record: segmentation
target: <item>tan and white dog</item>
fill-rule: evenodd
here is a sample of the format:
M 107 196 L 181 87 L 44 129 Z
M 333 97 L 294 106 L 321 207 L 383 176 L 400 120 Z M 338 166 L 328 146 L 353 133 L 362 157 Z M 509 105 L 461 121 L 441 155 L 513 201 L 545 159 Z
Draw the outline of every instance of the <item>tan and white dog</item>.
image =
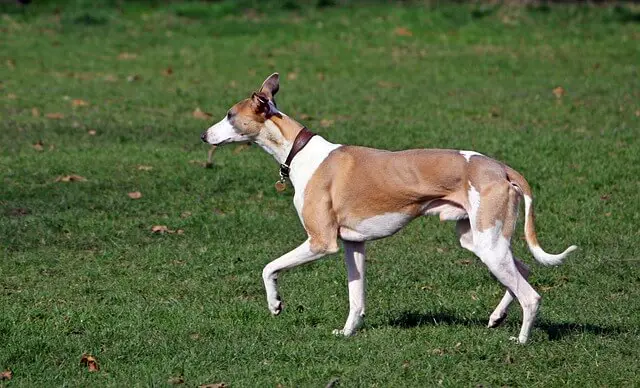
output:
M 527 281 L 529 268 L 512 255 L 510 241 L 516 225 L 520 200 L 524 198 L 526 216 L 524 226 L 526 241 L 535 259 L 544 265 L 558 265 L 576 247 L 572 246 L 556 255 L 546 253 L 539 245 L 535 231 L 531 189 L 524 177 L 508 166 L 476 152 L 438 149 L 419 149 L 393 152 L 362 147 L 334 144 L 310 132 L 302 125 L 277 109 L 274 98 L 279 89 L 279 75 L 275 73 L 266 79 L 258 92 L 232 106 L 224 119 L 207 129 L 200 138 L 207 143 L 217 145 L 234 142 L 255 142 L 274 157 L 281 165 L 281 184 L 288 176 L 295 189 L 293 202 L 308 236 L 304 243 L 265 266 L 263 276 L 269 310 L 275 315 L 281 312 L 283 306 L 276 287 L 277 275 L 283 270 L 316 260 L 324 256 L 338 251 L 338 239 L 343 241 L 348 278 L 349 314 L 343 329 L 333 332 L 350 336 L 362 325 L 365 312 L 365 242 L 393 235 L 417 216 L 439 215 L 440 220 L 454 221 L 461 246 L 476 254 L 508 291 L 490 316 L 488 326 L 494 328 L 506 318 L 507 308 L 515 296 L 523 311 L 523 322 L 517 339 L 521 344 L 527 341 L 541 298 Z

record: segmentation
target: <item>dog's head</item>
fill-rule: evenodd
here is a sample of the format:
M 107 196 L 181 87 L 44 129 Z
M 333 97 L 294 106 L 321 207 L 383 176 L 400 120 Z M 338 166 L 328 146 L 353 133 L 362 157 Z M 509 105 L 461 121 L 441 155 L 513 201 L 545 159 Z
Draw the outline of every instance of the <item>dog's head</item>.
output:
M 203 141 L 213 145 L 220 145 L 235 142 L 243 142 L 254 141 L 261 132 L 265 131 L 267 126 L 266 122 L 274 116 L 281 118 L 281 114 L 276 107 L 274 97 L 279 89 L 279 73 L 274 73 L 264 81 L 259 91 L 253 93 L 250 98 L 245 99 L 237 103 L 229 109 L 225 117 L 220 121 L 207 129 L 200 137 Z

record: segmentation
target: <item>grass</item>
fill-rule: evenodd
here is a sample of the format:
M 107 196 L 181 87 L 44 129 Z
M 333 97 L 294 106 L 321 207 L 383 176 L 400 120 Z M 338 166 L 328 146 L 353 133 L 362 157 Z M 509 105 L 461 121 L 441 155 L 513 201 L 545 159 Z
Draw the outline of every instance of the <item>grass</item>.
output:
M 159 4 L 133 2 L 99 7 L 81 1 L 57 7 L 46 2 L 21 9 L 3 4 L 0 50 L 0 370 L 11 368 L 15 376 L 4 386 L 163 386 L 181 376 L 187 386 L 223 382 L 234 386 L 323 386 L 336 377 L 341 386 L 629 386 L 637 384 L 640 337 L 639 177 L 640 91 L 637 9 L 564 6 L 524 7 L 381 5 L 329 7 L 257 5 L 252 10 L 232 2 Z M 558 269 L 533 265 L 532 283 L 544 299 L 529 345 L 519 347 L 507 339 L 519 331 L 520 311 L 514 307 L 505 326 L 486 330 L 485 323 L 504 291 L 477 259 L 458 247 L 452 228 L 432 218 L 417 220 L 396 236 L 368 245 L 368 314 L 364 329 L 352 339 L 334 338 L 330 331 L 343 325 L 348 310 L 345 271 L 340 254 L 285 273 L 279 282 L 286 309 L 277 319 L 268 314 L 261 279 L 262 266 L 303 241 L 305 235 L 292 205 L 292 193 L 276 194 L 277 164 L 255 146 L 245 150 L 231 146 L 217 151 L 214 169 L 201 168 L 207 149 L 199 139 L 200 132 L 253 90 L 274 70 L 283 75 L 278 107 L 332 141 L 393 149 L 420 147 L 473 149 L 508 163 L 527 177 L 536 194 L 539 237 L 544 248 L 555 253 L 574 243 L 581 249 Z M 83 352 L 97 357 L 101 372 L 91 373 L 79 363 Z M 522 240 L 521 223 L 513 245 L 517 256 L 533 263 Z M 56 182 L 57 177 L 74 174 L 87 178 L 79 182 Z M 197 107 L 213 115 L 209 122 L 192 117 Z M 153 225 L 165 225 L 178 233 L 153 234 Z M 140 191 L 143 197 L 134 201 L 126 193 Z

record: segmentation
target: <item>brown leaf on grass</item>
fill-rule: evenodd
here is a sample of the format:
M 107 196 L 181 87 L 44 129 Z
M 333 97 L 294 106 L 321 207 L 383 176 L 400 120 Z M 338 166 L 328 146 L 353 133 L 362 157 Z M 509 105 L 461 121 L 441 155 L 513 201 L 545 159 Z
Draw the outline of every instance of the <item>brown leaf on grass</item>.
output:
M 470 260 L 460 260 L 456 262 L 459 264 L 462 265 L 469 265 L 473 262 Z
M 192 116 L 195 118 L 203 120 L 209 120 L 212 118 L 212 114 L 203 111 L 198 107 L 192 112 Z
M 6 62 L 7 67 L 12 70 L 15 68 L 15 61 L 12 59 L 7 59 Z
M 226 383 L 222 382 L 218 383 L 208 384 L 204 384 L 197 386 L 200 388 L 228 388 L 228 384 L 227 386 Z
M 89 129 L 87 133 L 92 136 L 95 136 L 97 133 L 97 131 L 93 129 Z
M 138 170 L 143 171 L 149 171 L 153 169 L 153 167 L 148 165 L 138 165 L 137 168 Z
M 601 196 L 600 199 L 604 201 L 606 201 L 610 199 L 610 195 L 609 194 L 605 194 Z
M 431 353 L 435 355 L 443 356 L 446 352 L 444 349 L 436 348 L 437 349 L 433 349 Z
M 168 67 L 162 71 L 162 74 L 165 76 L 169 76 L 173 74 L 173 69 L 170 67 Z
M 478 299 L 478 298 L 475 292 L 472 292 L 471 295 L 471 299 L 475 301 L 479 300 Z
M 167 381 L 168 385 L 169 384 L 175 385 L 184 384 L 185 381 L 183 376 L 173 376 L 175 377 L 170 377 Z
M 129 60 L 136 59 L 138 54 L 126 52 L 121 52 L 117 57 L 117 59 L 122 60 Z
M 394 34 L 397 36 L 402 36 L 409 37 L 413 36 L 413 35 L 412 31 L 407 28 L 403 27 L 398 27 L 394 29 Z
M 301 113 L 300 115 L 299 113 L 299 118 L 302 120 L 312 120 L 312 116 L 309 116 L 311 115 L 305 113 Z
M 320 122 L 320 126 L 324 127 L 328 127 L 332 126 L 335 122 L 335 120 L 327 119 L 322 119 Z
M 129 75 L 127 78 L 127 82 L 133 82 L 141 80 L 141 76 L 137 74 L 132 74 L 134 75 Z
M 32 146 L 35 150 L 40 152 L 44 150 L 43 144 L 42 140 L 37 140 L 39 141 L 32 145 Z
M 169 230 L 167 226 L 165 225 L 153 225 L 151 229 L 152 232 L 155 233 L 161 234 L 162 233 L 169 232 Z
M 40 116 L 40 112 L 38 108 L 34 107 L 31 110 L 32 117 L 38 117 Z
M 640 110 L 636 110 L 635 112 L 635 116 L 638 117 L 640 117 Z
M 556 98 L 558 98 L 558 99 L 564 96 L 566 92 L 564 88 L 560 86 L 557 87 L 552 90 L 554 91 L 552 91 Z
M 140 199 L 142 197 L 142 193 L 138 191 L 133 191 L 135 192 L 129 192 L 127 195 L 132 199 Z
M 74 174 L 70 175 L 60 176 L 55 179 L 55 182 L 80 182 L 88 180 L 84 177 L 77 175 Z
M 90 104 L 86 101 L 81 99 L 73 99 L 72 102 L 72 106 L 77 107 L 83 106 L 87 106 Z
M 287 80 L 296 80 L 298 77 L 298 73 L 296 72 L 289 72 L 287 75 Z
M 57 113 L 47 113 L 46 116 L 47 118 L 52 119 L 62 119 L 64 118 L 64 114 L 55 112 Z
M 324 81 L 325 79 L 325 74 L 322 72 L 318 72 L 317 75 L 318 80 L 320 81 Z
M 6 213 L 8 216 L 15 217 L 20 217 L 25 216 L 30 214 L 30 210 L 26 208 L 15 208 L 7 210 Z
M 383 81 L 379 81 L 377 82 L 378 86 L 379 86 L 383 88 L 396 88 L 400 86 L 399 84 L 391 83 L 393 82 Z
M 189 217 L 193 214 L 189 211 L 185 211 L 181 213 L 180 217 L 184 219 Z
M 0 373 L 0 381 L 11 380 L 13 377 L 13 372 L 9 369 L 6 370 L 1 372 Z
M 80 361 L 81 365 L 87 366 L 89 372 L 96 372 L 100 370 L 97 360 L 94 356 L 84 353 L 86 354 L 83 354 Z

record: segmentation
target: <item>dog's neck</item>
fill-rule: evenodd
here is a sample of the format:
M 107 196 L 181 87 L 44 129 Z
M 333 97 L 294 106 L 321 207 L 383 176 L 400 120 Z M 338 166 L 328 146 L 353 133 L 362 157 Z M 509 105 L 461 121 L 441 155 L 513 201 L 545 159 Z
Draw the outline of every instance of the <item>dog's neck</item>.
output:
M 296 137 L 304 127 L 304 126 L 283 113 L 279 112 L 279 114 L 271 116 L 265 123 L 265 127 L 256 138 L 255 142 L 267 152 L 273 156 L 279 164 L 284 163 L 292 147 Z

